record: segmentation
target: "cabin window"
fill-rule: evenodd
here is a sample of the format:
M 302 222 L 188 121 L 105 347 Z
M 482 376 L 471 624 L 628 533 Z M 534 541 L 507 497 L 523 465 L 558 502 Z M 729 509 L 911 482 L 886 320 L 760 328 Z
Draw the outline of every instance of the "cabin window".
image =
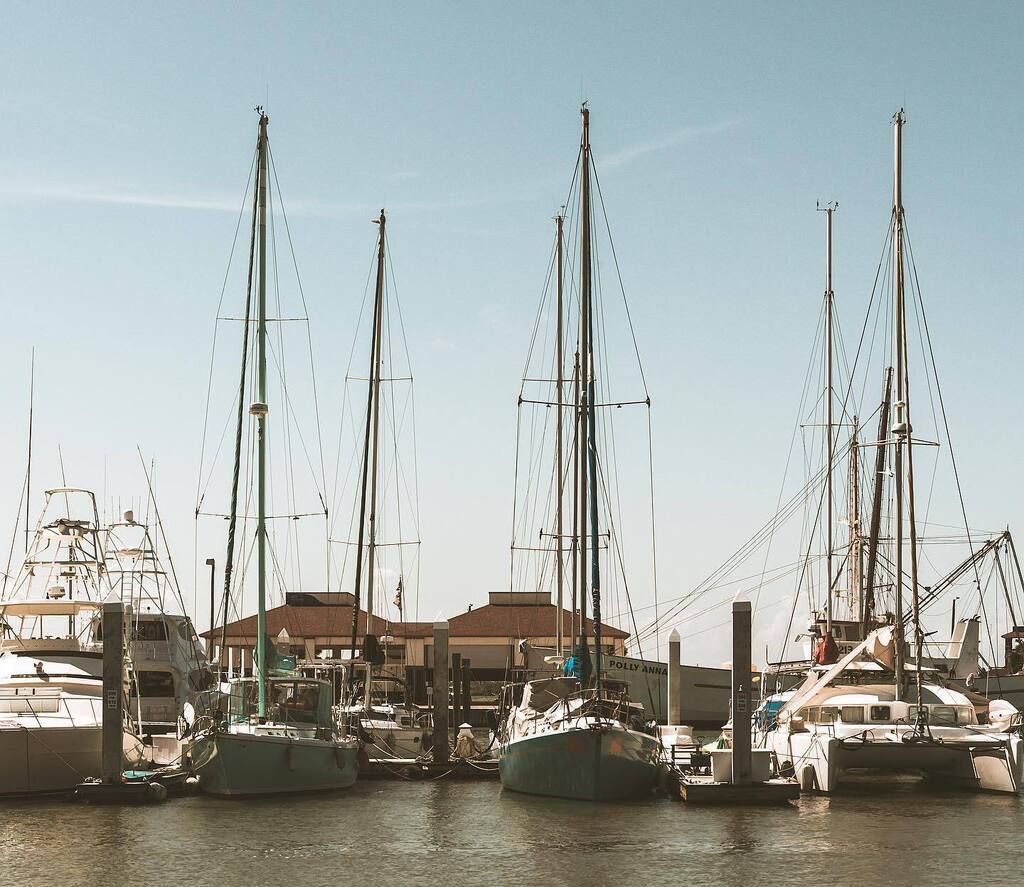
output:
M 891 720 L 891 707 L 887 705 L 870 706 L 870 721 L 884 721 L 886 722 Z
M 822 706 L 820 710 L 817 723 L 831 724 L 835 721 L 839 712 L 839 707 L 826 707 Z
M 956 706 L 957 712 L 957 720 L 960 725 L 971 725 L 976 723 L 976 715 L 974 707 L 970 705 Z
M 175 698 L 174 675 L 168 671 L 146 671 L 136 672 L 136 682 L 138 686 L 138 695 L 147 698 L 154 697 Z M 132 685 L 132 696 L 136 696 L 136 687 Z
M 948 705 L 931 705 L 929 713 L 929 720 L 932 724 L 940 726 L 957 726 L 957 714 L 956 707 Z
M 804 719 L 806 723 L 816 723 L 818 719 L 818 714 L 819 710 L 818 707 L 809 707 L 804 710 Z
M 167 631 L 165 623 L 161 620 L 142 620 L 134 626 L 133 637 L 135 640 L 146 641 L 165 641 L 167 638 Z
M 844 723 L 862 723 L 864 710 L 862 706 L 843 706 L 841 709 L 841 718 Z

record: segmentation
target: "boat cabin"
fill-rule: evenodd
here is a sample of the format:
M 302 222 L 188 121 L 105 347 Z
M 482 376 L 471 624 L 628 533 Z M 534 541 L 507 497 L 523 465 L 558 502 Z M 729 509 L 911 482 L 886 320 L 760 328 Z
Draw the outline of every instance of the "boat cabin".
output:
M 794 715 L 792 729 L 797 729 L 797 721 L 806 724 L 833 724 L 837 723 L 862 725 L 911 724 L 917 721 L 918 705 L 902 702 L 876 702 L 871 703 L 843 704 L 804 707 Z M 974 705 L 926 704 L 927 722 L 932 726 L 962 727 L 978 724 Z
M 266 723 L 287 727 L 291 726 L 324 730 L 333 729 L 332 698 L 332 689 L 329 683 L 311 678 L 287 676 L 268 678 L 266 684 Z M 241 679 L 233 682 L 229 693 L 224 695 L 222 712 L 230 723 L 250 723 L 257 720 L 258 694 L 258 681 L 251 679 Z

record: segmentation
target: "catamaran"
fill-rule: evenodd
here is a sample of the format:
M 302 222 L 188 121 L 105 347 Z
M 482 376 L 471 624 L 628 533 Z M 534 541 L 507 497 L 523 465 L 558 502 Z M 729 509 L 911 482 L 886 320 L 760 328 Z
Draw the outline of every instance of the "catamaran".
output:
M 556 217 L 556 308 L 554 403 L 543 405 L 555 407 L 554 530 L 543 535 L 553 539 L 557 607 L 556 612 L 557 651 L 551 664 L 562 672 L 503 689 L 504 716 L 499 729 L 499 769 L 502 786 L 515 791 L 571 799 L 603 801 L 645 795 L 655 788 L 661 747 L 659 739 L 644 727 L 642 706 L 631 701 L 621 685 L 607 679 L 602 666 L 601 579 L 600 553 L 602 534 L 599 524 L 602 485 L 598 460 L 596 378 L 602 364 L 596 348 L 593 290 L 592 212 L 592 167 L 588 107 L 582 106 L 582 137 L 578 165 L 580 271 L 578 351 L 573 377 L 576 404 L 564 403 L 564 370 L 563 215 Z M 572 498 L 574 503 L 572 549 L 574 595 L 572 641 L 577 647 L 569 657 L 563 645 L 564 530 L 563 509 L 565 469 L 562 440 L 563 412 L 570 404 L 575 414 L 575 463 Z M 586 619 L 586 588 L 591 591 L 593 620 Z M 587 631 L 593 634 L 593 658 Z
M 831 515 L 833 444 L 831 340 L 831 209 L 828 220 L 828 282 L 826 288 L 827 391 L 825 494 L 827 513 L 825 609 L 811 619 L 817 642 L 804 682 L 767 700 L 755 722 L 763 746 L 771 749 L 781 770 L 795 773 L 804 789 L 832 793 L 853 773 L 883 782 L 907 771 L 971 790 L 1018 793 L 1024 776 L 1024 741 L 1020 734 L 1019 715 L 1006 702 L 991 702 L 950 685 L 926 654 L 922 614 L 924 603 L 941 590 L 920 584 L 918 521 L 915 510 L 914 455 L 923 442 L 912 434 L 908 358 L 905 224 L 902 197 L 902 134 L 905 118 L 902 110 L 894 116 L 895 170 L 890 232 L 892 255 L 892 367 L 886 369 L 878 441 L 870 444 L 876 451 L 870 528 L 866 540 L 868 569 L 861 583 L 859 569 L 861 554 L 854 509 L 850 523 L 852 543 L 847 551 L 853 612 L 838 619 Z M 881 564 L 880 527 L 882 509 L 890 501 L 892 612 L 880 614 L 876 598 L 882 584 L 876 579 Z M 891 499 L 882 493 L 885 477 L 892 477 Z M 904 611 L 908 589 L 911 605 L 909 614 Z
M 215 699 L 212 709 L 195 720 L 188 754 L 203 791 L 216 796 L 238 797 L 349 788 L 358 777 L 358 740 L 344 732 L 335 717 L 333 688 L 329 682 L 300 675 L 286 656 L 279 656 L 266 633 L 268 558 L 267 527 L 267 427 L 269 411 L 267 377 L 267 313 L 268 117 L 260 107 L 250 253 L 249 287 L 244 324 L 241 382 L 237 407 L 235 470 L 233 476 L 225 580 L 225 611 L 232 591 L 231 583 L 245 399 L 250 383 L 246 365 L 251 322 L 250 317 L 254 256 L 256 260 L 257 311 L 255 320 L 256 390 L 248 411 L 256 430 L 256 525 L 257 635 L 253 677 L 236 678 Z

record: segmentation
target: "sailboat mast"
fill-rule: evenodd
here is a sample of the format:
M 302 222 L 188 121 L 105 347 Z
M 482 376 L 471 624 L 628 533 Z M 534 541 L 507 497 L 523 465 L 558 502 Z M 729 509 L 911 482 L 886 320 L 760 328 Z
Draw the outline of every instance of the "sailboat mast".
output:
M 580 609 L 579 634 L 581 653 L 587 656 L 588 643 L 586 628 L 586 590 L 589 586 L 587 575 L 588 477 L 588 446 L 587 399 L 589 391 L 589 292 L 590 288 L 589 195 L 589 113 L 585 105 L 582 109 L 581 172 L 581 283 L 579 345 L 577 459 L 577 499 L 578 511 L 577 526 L 579 537 L 578 579 L 577 583 Z
M 556 457 L 555 489 L 556 505 L 556 528 L 555 532 L 556 546 L 556 656 L 560 661 L 563 657 L 564 644 L 563 639 L 564 578 L 563 543 L 563 342 L 563 216 L 560 212 L 556 218 L 557 288 L 556 354 L 556 431 L 555 435 Z
M 826 511 L 827 534 L 826 541 L 826 572 L 827 576 L 826 597 L 826 630 L 831 635 L 833 618 L 833 555 L 834 543 L 833 472 L 834 450 L 833 425 L 833 337 L 833 309 L 834 297 L 832 287 L 832 248 L 833 214 L 836 206 L 834 202 L 827 205 L 825 209 L 827 224 L 827 248 L 825 302 L 826 344 L 826 462 L 827 466 L 826 479 L 827 496 Z
M 370 382 L 373 397 L 369 511 L 368 517 L 367 574 L 367 634 L 373 634 L 374 588 L 375 582 L 376 522 L 378 499 L 380 402 L 381 370 L 381 341 L 382 337 L 385 255 L 385 214 L 382 208 L 379 218 L 379 238 L 375 298 L 375 310 L 374 351 L 376 356 Z
M 919 704 L 918 713 L 919 718 L 922 711 L 920 707 L 922 687 L 923 632 L 920 619 L 920 605 L 918 563 L 918 540 L 916 522 L 916 506 L 913 461 L 913 442 L 910 404 L 904 264 L 903 258 L 904 242 L 904 210 L 902 202 L 902 128 L 905 123 L 905 116 L 902 108 L 895 116 L 897 169 L 895 218 L 896 232 L 894 260 L 897 264 L 897 303 L 899 307 L 901 345 L 899 353 L 902 361 L 902 392 L 900 399 L 902 406 L 902 415 L 897 415 L 898 436 L 903 438 L 906 464 L 906 495 L 909 538 L 911 604 L 914 638 L 915 678 L 915 701 Z
M 367 548 L 367 614 L 364 639 L 372 634 L 374 532 L 376 493 L 377 455 L 377 430 L 379 423 L 380 346 L 383 302 L 385 215 L 382 208 L 379 218 L 373 222 L 379 226 L 377 269 L 367 396 L 367 404 L 361 476 L 359 517 L 350 649 L 351 657 L 355 656 L 364 564 L 363 552 L 367 537 L 371 540 Z M 370 687 L 366 686 L 364 694 L 364 705 L 370 700 Z M 355 682 L 354 670 L 349 676 L 350 686 Z M 370 475 L 372 465 L 373 474 L 372 482 Z M 371 518 L 367 520 L 368 508 Z
M 578 349 L 574 356 L 573 385 L 574 448 L 573 455 L 573 508 L 571 558 L 572 585 L 571 590 L 572 622 L 572 639 L 571 643 L 574 647 L 582 629 L 578 626 L 581 589 L 579 582 L 580 568 L 579 527 L 580 451 L 580 358 Z
M 890 433 L 890 415 L 892 395 L 892 367 L 887 367 L 884 374 L 883 393 L 880 411 L 873 476 L 873 493 L 869 525 L 867 563 L 861 612 L 862 629 L 865 637 L 872 624 L 874 615 L 874 594 L 884 486 L 887 445 L 887 438 Z
M 893 233 L 893 275 L 894 297 L 893 343 L 895 374 L 894 424 L 892 430 L 894 434 L 894 473 L 896 517 L 895 524 L 895 566 L 896 628 L 895 672 L 897 700 L 903 700 L 905 660 L 904 639 L 903 582 L 904 499 L 905 494 L 904 454 L 909 438 L 907 420 L 905 342 L 904 328 L 905 318 L 903 269 L 902 186 L 902 127 L 905 119 L 901 109 L 894 117 L 894 185 L 892 219 Z
M 593 629 L 595 648 L 595 687 L 600 693 L 601 683 L 601 624 L 597 484 L 595 400 L 595 374 L 593 344 L 591 230 L 589 108 L 582 107 L 583 127 L 581 197 L 581 300 L 582 304 L 581 319 L 585 340 L 581 349 L 583 360 L 582 385 L 585 392 L 583 416 L 585 431 L 584 436 L 586 459 L 584 477 L 587 483 L 582 491 L 584 502 L 589 501 L 590 561 Z M 587 523 L 584 519 L 583 530 L 586 535 Z
M 30 381 L 27 449 L 27 462 L 25 488 L 25 553 L 29 550 L 31 526 L 30 519 L 31 487 L 32 457 L 34 412 L 34 345 L 31 350 L 30 369 Z
M 858 417 L 854 416 L 850 446 L 848 519 L 849 529 L 848 585 L 854 617 L 860 620 L 863 603 L 862 574 L 863 560 L 863 548 L 860 527 L 859 452 L 859 424 Z
M 266 336 L 266 228 L 268 180 L 267 169 L 267 128 L 270 118 L 260 109 L 259 131 L 258 278 L 257 353 L 258 401 L 249 409 L 257 418 L 257 460 L 258 468 L 257 491 L 257 564 L 258 608 L 257 631 L 258 713 L 261 720 L 266 717 L 266 493 L 266 425 L 267 411 Z

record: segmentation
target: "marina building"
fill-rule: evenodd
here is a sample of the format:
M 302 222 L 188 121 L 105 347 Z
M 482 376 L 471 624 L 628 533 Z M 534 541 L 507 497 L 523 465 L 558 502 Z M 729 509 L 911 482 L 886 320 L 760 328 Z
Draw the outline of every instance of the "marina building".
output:
M 555 647 L 556 609 L 546 594 L 515 592 L 491 592 L 484 606 L 469 606 L 467 610 L 449 618 L 449 652 L 471 666 L 474 691 L 488 697 L 514 672 L 520 674 L 528 667 L 530 649 Z M 344 660 L 350 657 L 354 596 L 347 592 L 288 592 L 285 604 L 267 610 L 267 634 L 275 641 L 279 652 L 303 660 Z M 426 704 L 433 668 L 433 622 L 393 621 L 374 615 L 373 628 L 384 652 L 388 671 L 403 675 L 418 704 Z M 257 618 L 254 614 L 202 633 L 212 659 L 224 674 L 251 675 L 257 634 Z M 629 633 L 602 622 L 603 653 L 624 656 Z M 361 651 L 366 631 L 367 611 L 357 611 L 356 648 Z M 562 610 L 563 635 L 568 645 L 572 632 L 572 613 Z M 594 624 L 588 618 L 585 630 L 592 637 Z

